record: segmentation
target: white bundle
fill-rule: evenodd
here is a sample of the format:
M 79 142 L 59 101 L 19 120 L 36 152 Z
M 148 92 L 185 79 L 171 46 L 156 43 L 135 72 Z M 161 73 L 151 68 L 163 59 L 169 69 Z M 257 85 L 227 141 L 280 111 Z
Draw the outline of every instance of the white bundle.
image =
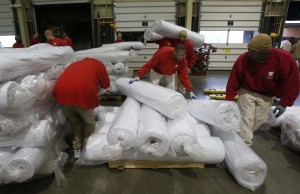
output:
M 57 80 L 64 71 L 65 69 L 66 68 L 62 65 L 55 65 L 57 66 L 52 66 L 51 68 L 46 71 L 46 75 L 49 81 L 50 80 Z
M 109 91 L 112 92 L 117 92 L 116 85 L 115 83 L 118 78 L 115 76 L 109 75 L 110 82 L 110 86 Z
M 282 125 L 281 134 L 281 143 L 297 151 L 300 151 L 300 115 L 289 114 L 285 114 L 285 119 Z
M 118 91 L 125 95 L 133 98 L 145 104 L 166 116 L 171 119 L 182 118 L 186 117 L 187 113 L 187 104 L 183 95 L 175 91 L 143 81 L 137 81 L 129 85 L 130 78 L 120 78 L 116 80 L 116 86 Z
M 54 65 L 59 64 L 67 64 L 73 61 L 74 57 L 74 53 L 71 47 L 55 47 L 48 44 L 40 44 L 27 48 L 22 52 L 18 52 L 17 56 L 13 49 L 11 53 L 4 53 L 0 54 L 0 82 L 11 80 L 16 78 L 22 76 L 42 71 Z
M 98 121 L 104 122 L 108 122 L 111 123 L 115 117 L 117 113 L 115 112 L 108 112 L 100 111 L 98 115 Z
M 22 131 L 29 127 L 32 121 L 34 121 L 31 119 L 35 118 L 31 115 L 25 116 L 4 116 L 0 115 L 0 137 L 6 136 L 13 135 Z
M 115 159 L 119 159 L 123 150 L 127 150 L 133 147 L 134 147 L 135 143 L 136 136 L 138 129 L 140 110 L 140 103 L 132 98 L 128 97 L 127 98 L 120 108 L 112 123 L 107 136 L 107 142 L 111 145 L 107 147 L 107 153 L 110 154 L 110 158 Z
M 202 46 L 204 42 L 204 36 L 198 33 L 192 31 L 180 26 L 168 22 L 163 20 L 156 20 L 153 25 L 152 27 L 152 31 L 165 37 L 171 38 L 174 39 L 178 39 L 179 37 L 179 35 L 178 35 L 181 30 L 186 30 L 188 39 L 193 43 L 195 47 L 202 47 Z
M 88 138 L 86 148 L 85 156 L 85 160 L 94 161 L 107 161 L 108 159 L 108 158 L 107 154 L 103 151 L 104 146 L 108 146 L 107 139 L 107 134 L 103 133 L 94 133 Z
M 51 142 L 56 134 L 56 130 L 53 127 L 50 121 L 46 120 L 42 120 L 37 123 L 36 123 L 27 129 L 19 133 L 9 136 L 4 137 L 0 137 L 0 147 L 36 147 L 49 146 Z
M 240 122 L 240 115 L 239 110 L 236 103 L 231 101 L 206 100 L 193 100 L 188 103 L 189 109 L 189 114 L 198 119 L 206 123 L 210 124 L 223 130 L 238 130 Z
M 267 122 L 271 127 L 281 127 L 284 122 L 285 122 L 286 118 L 286 116 L 287 114 L 292 115 L 299 115 L 300 113 L 300 106 L 296 106 L 288 107 L 285 112 L 284 114 L 277 118 L 276 118 L 274 113 L 273 112 L 274 108 L 275 110 L 275 106 L 273 106 L 270 110 L 268 115 Z
M 225 162 L 227 167 L 232 174 L 235 178 L 238 183 L 245 187 L 254 191 L 263 184 L 267 173 L 267 167 L 265 163 L 252 149 L 248 147 L 237 133 L 233 131 L 225 131 L 217 129 L 213 129 L 213 135 L 219 137 L 223 141 L 225 148 L 226 155 L 225 156 Z
M 138 50 L 142 50 L 144 47 L 143 43 L 138 41 L 131 41 L 126 42 L 122 42 L 110 44 L 106 44 L 102 45 L 103 47 L 103 48 L 116 46 L 119 50 L 131 50 L 129 49 Z
M 113 69 L 113 73 L 117 75 L 120 75 L 126 73 L 127 69 L 127 66 L 123 63 L 119 62 L 119 63 L 114 64 Z
M 7 163 L 11 158 L 17 150 L 18 149 L 6 148 L 0 148 L 0 183 L 2 182 L 1 173 L 2 169 Z
M 18 82 L 10 81 L 5 83 L 4 83 L 0 85 L 0 110 L 6 109 L 6 108 L 10 107 L 13 101 L 13 100 L 16 90 L 19 86 Z
M 128 62 L 130 61 L 137 56 L 135 52 L 132 50 L 128 51 L 117 51 L 111 52 L 93 53 L 86 53 L 80 54 L 82 53 L 76 53 L 75 57 L 76 59 L 76 61 L 82 60 L 87 57 L 92 58 L 94 58 L 102 62 L 118 63 L 119 62 Z
M 198 143 L 196 133 L 192 125 L 188 116 L 187 117 L 180 119 L 169 119 L 168 122 L 168 129 L 171 136 L 171 145 L 174 149 L 178 156 L 186 156 L 187 154 L 185 151 L 184 147 L 189 145 L 192 144 L 196 144 Z
M 112 63 L 108 62 L 103 62 L 103 63 L 105 66 L 108 73 L 108 74 L 112 74 L 113 73 L 114 65 Z
M 193 124 L 193 127 L 197 135 L 197 137 L 206 137 L 211 136 L 209 126 L 208 128 L 207 124 L 203 123 L 199 123 L 197 124 Z
M 77 51 L 75 53 L 75 57 L 76 55 L 91 54 L 97 54 L 105 52 L 117 51 L 120 50 L 116 45 L 109 45 L 111 46 L 101 47 L 95 48 L 83 50 Z
M 152 155 L 157 157 L 161 157 L 165 155 L 168 151 L 170 146 L 170 135 L 168 131 L 166 119 L 166 117 L 161 114 L 148 106 L 144 104 L 143 104 L 141 108 L 140 115 L 140 120 L 137 137 L 136 141 L 137 143 L 137 148 L 142 152 L 148 155 Z
M 156 41 L 160 40 L 164 38 L 165 37 L 161 35 L 154 32 L 153 32 L 151 28 L 147 28 L 146 30 L 145 28 L 144 35 L 144 39 L 147 41 Z

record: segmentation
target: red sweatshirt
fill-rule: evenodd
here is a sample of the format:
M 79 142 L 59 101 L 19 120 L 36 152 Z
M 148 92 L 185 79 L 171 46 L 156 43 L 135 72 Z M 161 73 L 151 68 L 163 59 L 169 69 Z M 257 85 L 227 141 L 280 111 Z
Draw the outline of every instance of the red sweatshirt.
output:
M 226 100 L 232 100 L 237 95 L 237 91 L 241 88 L 264 95 L 269 97 L 278 96 L 281 98 L 279 103 L 284 106 L 292 106 L 295 100 L 299 94 L 299 76 L 296 63 L 292 55 L 284 50 L 272 48 L 270 52 L 269 57 L 267 61 L 263 63 L 258 63 L 251 60 L 248 56 L 248 52 L 243 53 L 237 60 L 234 65 L 230 74 L 227 85 L 226 90 Z
M 92 58 L 86 58 L 82 60 L 72 63 L 62 74 L 57 81 L 53 91 L 53 95 L 56 99 L 58 104 L 78 106 L 86 109 L 90 109 L 94 108 L 98 106 L 98 94 L 99 86 L 104 89 L 108 89 L 110 86 L 110 82 L 109 77 L 104 64 L 97 60 Z
M 160 49 L 159 49 L 151 59 L 145 65 L 141 67 L 137 75 L 140 79 L 142 77 L 152 69 L 156 72 L 163 75 L 172 75 L 176 73 L 177 72 L 179 78 L 183 85 L 189 92 L 192 91 L 192 85 L 188 76 L 186 59 L 181 60 L 183 61 L 178 61 L 175 59 L 173 57 L 174 48 L 172 47 L 164 47 Z
M 55 38 L 51 40 L 48 40 L 45 42 L 53 46 L 70 46 L 66 43 L 65 42 L 65 41 L 59 38 Z
M 173 41 L 172 39 L 172 43 L 173 47 L 175 47 L 179 44 L 181 44 L 185 46 L 186 50 L 186 56 L 188 67 L 189 68 L 193 68 L 191 67 L 195 64 L 196 56 L 194 50 L 194 46 L 192 42 L 189 40 L 185 40 L 187 41 L 182 42 L 178 39 L 174 39 Z
M 167 46 L 171 47 L 172 45 L 172 40 L 168 38 L 163 38 L 163 39 L 155 41 L 155 43 L 159 45 L 159 48 L 161 48 L 165 46 Z
M 24 45 L 22 43 L 16 42 L 14 43 L 12 48 L 24 48 Z
M 73 47 L 72 39 L 68 37 L 66 37 L 63 39 L 66 44 L 67 44 L 71 47 Z
M 31 46 L 36 44 L 40 43 L 39 39 L 33 37 L 32 39 L 31 37 L 30 44 Z
M 115 40 L 115 43 L 124 42 L 126 41 L 122 39 L 120 40 Z

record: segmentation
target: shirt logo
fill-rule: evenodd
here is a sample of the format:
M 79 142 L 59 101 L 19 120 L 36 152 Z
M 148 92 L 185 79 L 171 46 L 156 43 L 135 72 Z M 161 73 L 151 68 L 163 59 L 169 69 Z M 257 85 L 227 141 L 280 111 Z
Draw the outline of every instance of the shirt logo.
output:
M 266 78 L 269 79 L 273 79 L 274 75 L 274 72 L 268 72 L 268 74 Z
M 178 64 L 177 63 L 174 67 L 176 70 L 178 68 Z

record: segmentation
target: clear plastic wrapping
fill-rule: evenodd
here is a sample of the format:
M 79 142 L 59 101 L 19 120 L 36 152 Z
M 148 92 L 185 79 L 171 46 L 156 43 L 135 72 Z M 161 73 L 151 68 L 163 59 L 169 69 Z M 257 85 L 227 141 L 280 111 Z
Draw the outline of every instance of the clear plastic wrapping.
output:
M 194 117 L 206 123 L 214 126 L 219 128 L 223 130 L 233 130 L 237 131 L 239 127 L 240 121 L 240 115 L 238 107 L 236 103 L 231 101 L 206 100 L 192 100 L 188 103 L 189 109 L 189 114 Z
M 282 124 L 281 133 L 281 143 L 297 151 L 300 151 L 300 116 L 298 113 L 297 115 L 293 114 L 285 114 L 285 119 Z
M 83 59 L 87 57 L 94 58 L 100 61 L 105 62 L 115 63 L 122 62 L 128 62 L 130 61 L 137 56 L 135 52 L 132 50 L 128 51 L 117 51 L 111 52 L 91 53 L 80 53 L 76 52 L 75 55 L 76 60 L 78 61 Z
M 183 95 L 175 91 L 143 81 L 137 81 L 129 85 L 130 78 L 120 78 L 116 80 L 116 86 L 118 91 L 125 95 L 133 98 L 145 104 L 166 116 L 172 119 L 180 118 L 184 118 L 187 114 L 187 104 Z
M 147 28 L 146 30 L 145 28 L 144 35 L 144 39 L 147 41 L 156 41 L 160 40 L 164 38 L 165 37 L 161 35 L 154 32 L 153 32 L 151 28 Z
M 131 50 L 129 49 L 138 50 L 142 50 L 144 47 L 143 43 L 138 41 L 128 41 L 124 42 L 120 42 L 118 43 L 106 44 L 102 45 L 103 47 L 103 48 L 116 46 L 119 50 Z

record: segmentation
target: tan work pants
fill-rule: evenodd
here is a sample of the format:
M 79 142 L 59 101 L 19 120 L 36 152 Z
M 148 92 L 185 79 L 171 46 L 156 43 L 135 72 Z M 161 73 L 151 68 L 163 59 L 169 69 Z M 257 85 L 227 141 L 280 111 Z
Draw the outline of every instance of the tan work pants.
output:
M 82 149 L 83 147 L 86 143 L 87 139 L 95 130 L 95 120 L 93 112 L 93 109 L 86 109 L 76 106 L 62 105 L 62 110 L 65 115 L 69 120 L 71 124 L 73 135 L 73 140 L 72 144 L 74 149 Z
M 157 73 L 153 70 L 152 70 L 150 74 L 150 80 L 153 84 L 158 85 L 159 85 L 161 79 L 165 79 L 166 84 L 166 88 L 168 88 L 174 90 L 175 90 L 175 74 L 168 76 L 170 75 L 164 75 Z
M 247 143 L 251 144 L 252 142 L 253 136 L 253 132 L 258 129 L 261 125 L 266 119 L 269 111 L 272 105 L 273 99 L 273 97 L 269 97 L 256 93 L 241 88 L 238 92 L 238 105 L 241 116 L 240 131 L 239 130 L 240 135 L 244 140 Z

